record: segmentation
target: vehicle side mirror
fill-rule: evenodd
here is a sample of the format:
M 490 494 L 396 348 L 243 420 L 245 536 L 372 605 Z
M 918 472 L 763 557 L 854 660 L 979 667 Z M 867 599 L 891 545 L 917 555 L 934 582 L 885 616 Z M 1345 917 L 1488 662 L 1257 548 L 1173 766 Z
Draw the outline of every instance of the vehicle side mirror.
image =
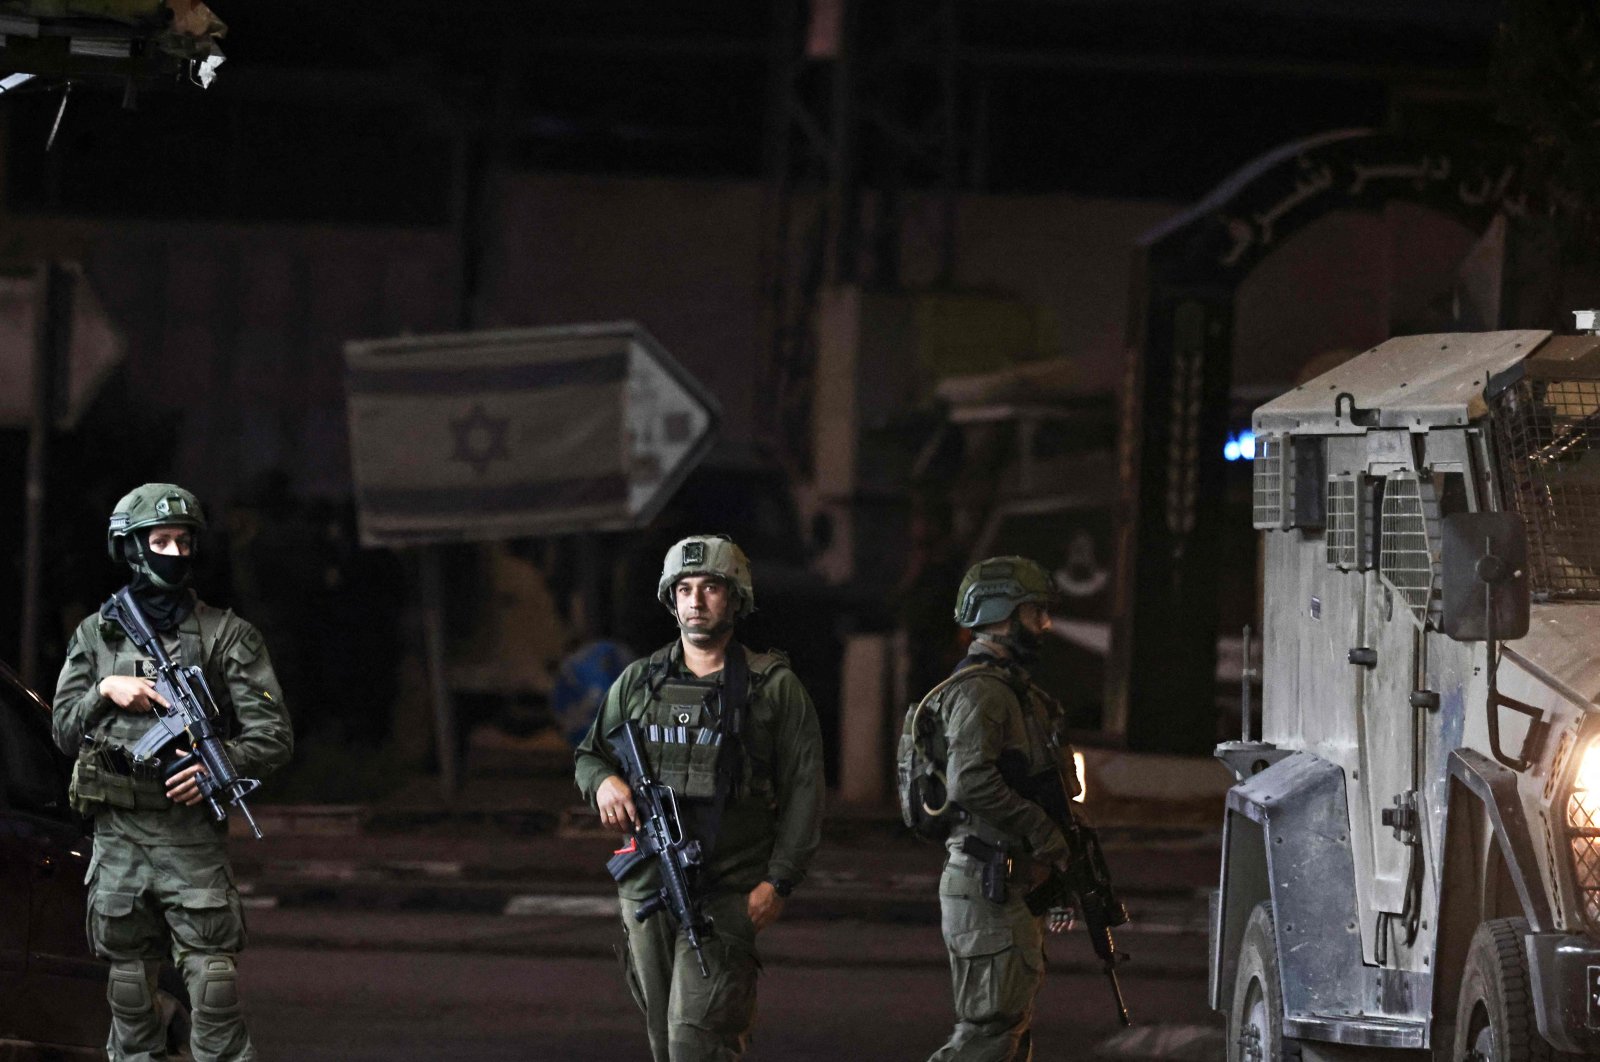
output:
M 1515 513 L 1455 513 L 1442 520 L 1442 631 L 1457 641 L 1512 640 L 1527 634 L 1530 622 L 1530 596 L 1527 579 L 1527 537 L 1523 519 Z

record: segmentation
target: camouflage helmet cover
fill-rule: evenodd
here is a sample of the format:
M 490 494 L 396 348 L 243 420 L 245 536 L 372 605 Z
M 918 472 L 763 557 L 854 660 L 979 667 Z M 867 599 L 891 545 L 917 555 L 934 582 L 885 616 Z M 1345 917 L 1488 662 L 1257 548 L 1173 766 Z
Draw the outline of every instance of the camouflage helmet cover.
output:
M 755 600 L 749 562 L 742 550 L 725 534 L 692 535 L 675 543 L 666 553 L 658 586 L 658 598 L 667 609 L 675 613 L 671 589 L 680 579 L 694 575 L 717 576 L 729 584 L 737 598 L 735 619 L 742 619 L 755 610 Z
M 968 570 L 959 588 L 954 613 L 955 623 L 966 628 L 974 628 L 1007 620 L 1021 603 L 1034 602 L 1048 605 L 1057 594 L 1051 576 L 1041 565 L 1030 559 L 1018 556 L 1001 556 L 980 561 Z
M 177 485 L 164 483 L 146 483 L 123 496 L 115 505 L 109 521 L 107 537 L 108 554 L 113 561 L 120 562 L 125 559 L 118 540 L 135 531 L 156 526 L 187 526 L 198 532 L 206 529 L 206 521 L 203 509 L 193 493 Z

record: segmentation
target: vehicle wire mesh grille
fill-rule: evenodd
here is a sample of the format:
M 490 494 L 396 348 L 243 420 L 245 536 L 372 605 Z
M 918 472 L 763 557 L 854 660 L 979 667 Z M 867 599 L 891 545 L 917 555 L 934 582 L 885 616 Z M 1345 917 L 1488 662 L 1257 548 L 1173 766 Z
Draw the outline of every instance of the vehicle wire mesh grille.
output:
M 1582 911 L 1590 927 L 1600 930 L 1600 791 L 1588 791 L 1579 789 L 1570 794 L 1567 811 L 1567 832 Z
M 1509 506 L 1523 517 L 1528 533 L 1530 588 L 1536 598 L 1600 598 L 1600 380 L 1529 378 L 1517 381 L 1493 398 L 1493 438 L 1505 496 Z
M 1358 483 L 1355 475 L 1341 474 L 1328 477 L 1325 538 L 1326 560 L 1329 567 L 1351 570 L 1361 567 L 1360 534 L 1360 512 L 1358 502 Z
M 1256 454 L 1253 464 L 1252 524 L 1256 530 L 1280 530 L 1284 528 L 1285 496 L 1285 451 L 1287 439 L 1284 435 L 1263 435 L 1256 438 Z
M 1387 478 L 1382 501 L 1379 561 L 1381 575 L 1413 611 L 1419 620 L 1425 620 L 1435 596 L 1434 589 L 1439 536 L 1438 513 L 1431 482 L 1423 482 L 1414 472 L 1395 472 Z

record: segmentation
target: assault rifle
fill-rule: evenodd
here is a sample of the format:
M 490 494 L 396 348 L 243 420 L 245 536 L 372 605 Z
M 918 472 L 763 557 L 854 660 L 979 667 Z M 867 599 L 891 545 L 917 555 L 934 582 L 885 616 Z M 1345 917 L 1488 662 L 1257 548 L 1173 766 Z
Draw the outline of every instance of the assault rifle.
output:
M 1058 769 L 1028 776 L 1020 754 L 1002 754 L 998 766 L 1007 784 L 1028 799 L 1040 805 L 1062 831 L 1070 851 L 1064 869 L 1051 869 L 1049 878 L 1029 892 L 1025 900 L 1032 914 L 1041 915 L 1053 908 L 1075 906 L 1082 917 L 1092 945 L 1109 980 L 1120 1021 L 1125 1027 L 1131 1024 L 1116 968 L 1129 957 L 1117 949 L 1110 930 L 1129 922 L 1126 908 L 1116 895 L 1096 831 L 1078 820 L 1071 807 L 1071 796 Z
M 197 763 L 203 767 L 195 780 L 217 823 L 228 817 L 219 797 L 239 809 L 257 840 L 263 837 L 244 799 L 261 785 L 257 779 L 240 777 L 212 723 L 219 711 L 199 666 L 180 666 L 170 658 L 126 587 L 117 591 L 103 608 L 101 614 L 117 623 L 141 651 L 156 663 L 155 690 L 169 706 L 154 705 L 155 722 L 128 752 L 134 763 L 154 762 L 180 741 L 187 741 L 188 750 L 164 770 L 167 779 Z
M 635 919 L 641 923 L 664 908 L 680 927 L 695 955 L 703 978 L 710 975 L 702 950 L 702 937 L 711 935 L 712 926 L 692 892 L 692 881 L 703 861 L 701 842 L 685 837 L 674 789 L 652 778 L 638 722 L 630 720 L 611 730 L 604 739 L 620 763 L 642 824 L 623 848 L 616 851 L 606 865 L 614 880 L 620 881 L 645 859 L 657 858 L 662 885 L 656 895 L 645 901 L 635 912 Z

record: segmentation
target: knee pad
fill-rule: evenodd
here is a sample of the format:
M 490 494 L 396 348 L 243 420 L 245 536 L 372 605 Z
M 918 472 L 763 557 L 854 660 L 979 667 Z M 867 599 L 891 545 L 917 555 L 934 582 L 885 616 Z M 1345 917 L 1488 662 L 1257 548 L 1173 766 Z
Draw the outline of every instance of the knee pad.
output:
M 136 1019 L 147 1015 L 154 1009 L 154 999 L 147 976 L 145 962 L 136 959 L 112 961 L 109 969 L 107 995 L 111 1010 L 116 1016 L 126 1019 Z
M 234 956 L 226 953 L 198 954 L 192 953 L 184 958 L 193 1013 L 197 1016 L 217 1019 L 231 1017 L 239 1012 L 240 1006 L 237 984 L 237 974 Z

